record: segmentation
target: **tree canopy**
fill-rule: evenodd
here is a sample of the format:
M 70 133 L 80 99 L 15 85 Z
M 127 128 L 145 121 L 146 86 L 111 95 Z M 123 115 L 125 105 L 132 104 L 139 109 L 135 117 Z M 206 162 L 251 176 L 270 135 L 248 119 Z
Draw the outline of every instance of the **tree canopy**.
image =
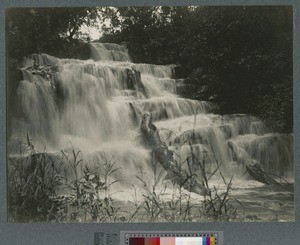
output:
M 7 51 L 9 56 L 21 59 L 22 58 L 27 55 L 36 52 L 54 52 L 54 49 L 60 49 L 59 42 L 67 41 L 70 42 L 74 39 L 79 37 L 80 33 L 80 28 L 84 23 L 88 26 L 94 24 L 97 18 L 97 9 L 92 7 L 88 8 L 77 8 L 11 8 L 6 10 L 6 31 Z
M 181 7 L 170 6 L 166 7 L 157 6 L 153 7 L 139 7 L 103 8 L 101 14 L 103 20 L 109 20 L 103 30 L 105 34 L 100 41 L 107 42 L 127 42 L 130 54 L 135 62 L 143 62 L 159 64 L 178 64 L 177 77 L 187 77 L 186 83 L 190 84 L 191 88 L 188 96 L 201 100 L 210 100 L 217 103 L 220 108 L 220 113 L 249 113 L 257 116 L 264 120 L 271 129 L 282 132 L 292 132 L 293 118 L 292 80 L 293 68 L 292 58 L 293 34 L 293 12 L 291 6 L 239 6 L 213 7 L 203 6 L 193 7 L 189 6 Z

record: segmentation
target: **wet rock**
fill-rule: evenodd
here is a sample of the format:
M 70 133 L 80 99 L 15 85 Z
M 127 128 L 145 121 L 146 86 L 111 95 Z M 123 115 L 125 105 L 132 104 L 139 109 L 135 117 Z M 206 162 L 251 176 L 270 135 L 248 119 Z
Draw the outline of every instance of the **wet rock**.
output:
M 141 81 L 141 73 L 134 68 L 130 68 L 132 69 L 126 69 L 127 75 L 126 84 L 126 88 L 129 89 L 136 91 L 139 91 L 145 95 L 146 95 L 145 89 Z

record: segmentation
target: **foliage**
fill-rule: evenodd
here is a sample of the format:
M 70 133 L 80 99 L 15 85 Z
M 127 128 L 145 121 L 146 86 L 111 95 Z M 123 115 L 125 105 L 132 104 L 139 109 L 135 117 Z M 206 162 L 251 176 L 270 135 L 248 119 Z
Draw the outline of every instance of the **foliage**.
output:
M 67 214 L 66 220 L 77 221 L 85 221 L 89 220 L 94 221 L 115 221 L 118 208 L 115 208 L 113 200 L 109 192 L 110 187 L 117 181 L 109 182 L 109 177 L 118 169 L 114 167 L 115 163 L 110 160 L 103 163 L 99 163 L 99 169 L 101 166 L 101 171 L 92 170 L 86 165 L 84 165 L 82 178 L 80 175 L 79 168 L 83 161 L 80 155 L 80 151 L 76 152 L 73 148 L 70 152 L 61 151 L 62 154 L 71 167 L 74 178 L 65 178 L 66 183 L 65 184 L 67 188 L 73 190 L 73 194 L 70 203 L 71 207 L 75 207 L 75 210 L 70 211 Z M 64 201 L 60 205 L 65 206 Z
M 62 48 L 57 44 L 63 44 L 72 42 L 75 38 L 79 38 L 80 34 L 80 28 L 84 23 L 88 26 L 95 24 L 95 22 L 97 15 L 96 8 L 11 8 L 6 10 L 6 34 L 7 52 L 10 57 L 21 59 L 28 54 L 40 52 L 46 52 L 49 54 L 54 53 L 56 49 Z
M 179 185 L 169 179 L 165 180 L 166 171 L 157 164 L 153 166 L 153 172 L 149 174 L 141 171 L 137 177 L 140 181 L 141 185 L 138 192 L 142 193 L 142 200 L 140 203 L 134 202 L 136 209 L 131 217 L 131 221 L 135 216 L 139 217 L 136 221 L 144 220 L 152 222 L 155 221 L 182 222 L 194 220 L 198 211 L 195 205 L 191 199 L 191 192 Z
M 110 192 L 110 188 L 116 181 L 110 182 L 110 176 L 119 169 L 114 167 L 115 163 L 111 160 L 99 164 L 100 171 L 97 169 L 91 170 L 88 166 L 83 163 L 80 152 L 73 149 L 69 151 L 61 151 L 61 156 L 56 158 L 45 151 L 41 153 L 37 151 L 32 143 L 31 139 L 27 135 L 27 141 L 25 145 L 30 154 L 26 156 L 22 149 L 24 144 L 20 141 L 20 154 L 18 158 L 10 158 L 8 174 L 9 222 L 84 222 L 115 222 L 119 215 L 119 208 L 115 207 L 114 201 Z M 63 169 L 67 168 L 68 165 L 71 169 L 71 177 L 65 175 Z M 83 168 L 83 173 L 80 172 Z
M 9 221 L 27 222 L 29 220 L 35 222 L 44 222 L 53 219 L 55 213 L 58 207 L 52 198 L 58 194 L 57 191 L 61 184 L 61 180 L 58 174 L 60 170 L 60 166 L 55 166 L 53 160 L 45 152 L 39 153 L 36 151 L 28 136 L 25 145 L 30 154 L 26 157 L 25 157 L 22 149 L 24 144 L 19 142 L 20 153 L 19 158 L 9 159 L 8 178 L 8 185 Z
M 201 100 L 210 100 L 217 103 L 220 108 L 220 113 L 249 113 L 264 119 L 271 128 L 277 131 L 292 132 L 292 39 L 293 35 L 292 6 L 250 6 L 210 7 L 206 6 L 188 7 L 162 7 L 147 7 L 107 8 L 101 11 L 102 18 L 112 20 L 103 29 L 106 34 L 101 40 L 107 42 L 127 42 L 130 54 L 135 62 L 143 62 L 159 64 L 178 64 L 176 71 L 177 77 L 188 77 L 186 83 L 190 85 L 189 97 Z
M 202 204 L 202 208 L 200 210 L 201 215 L 207 219 L 211 220 L 215 220 L 228 221 L 236 219 L 237 215 L 237 209 L 232 203 L 229 193 L 232 187 L 233 175 L 228 183 L 223 176 L 220 171 L 220 175 L 226 187 L 226 191 L 222 193 L 215 187 L 217 186 L 210 187 L 208 182 L 207 175 L 204 171 L 203 177 L 205 180 L 205 186 L 208 191 Z M 202 171 L 205 169 L 203 163 Z M 236 202 L 240 203 L 239 201 Z

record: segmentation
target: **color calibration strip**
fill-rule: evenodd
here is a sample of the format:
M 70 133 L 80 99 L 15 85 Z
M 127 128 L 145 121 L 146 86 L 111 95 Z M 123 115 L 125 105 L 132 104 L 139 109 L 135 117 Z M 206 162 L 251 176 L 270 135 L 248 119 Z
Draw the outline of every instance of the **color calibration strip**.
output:
M 205 236 L 201 237 L 130 237 L 128 240 L 128 245 L 216 245 L 215 241 L 215 237 L 211 236 Z
M 218 245 L 218 233 L 213 232 L 211 233 L 199 233 L 195 232 L 191 233 L 173 233 L 163 232 L 165 233 L 156 232 L 154 233 L 149 232 L 145 233 L 125 233 L 126 241 L 126 245 Z

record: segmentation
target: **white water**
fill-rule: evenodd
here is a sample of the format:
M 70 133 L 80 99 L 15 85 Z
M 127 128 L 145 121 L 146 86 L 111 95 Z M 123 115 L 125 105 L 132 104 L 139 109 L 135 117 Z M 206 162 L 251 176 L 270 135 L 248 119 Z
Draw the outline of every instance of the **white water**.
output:
M 15 153 L 13 147 L 16 139 L 24 138 L 28 133 L 37 147 L 41 150 L 46 146 L 48 151 L 55 152 L 61 149 L 73 147 L 82 151 L 82 156 L 87 164 L 92 168 L 97 166 L 107 160 L 112 159 L 121 170 L 115 173 L 114 178 L 120 180 L 118 187 L 124 190 L 139 182 L 136 177 L 142 171 L 151 176 L 152 168 L 150 150 L 145 148 L 140 141 L 140 125 L 141 115 L 147 111 L 151 112 L 154 124 L 158 127 L 161 138 L 170 148 L 176 152 L 175 158 L 179 163 L 185 161 L 190 155 L 190 142 L 194 152 L 199 160 L 206 162 L 208 171 L 213 171 L 218 164 L 222 164 L 220 170 L 228 177 L 233 174 L 237 183 L 243 183 L 243 189 L 253 188 L 253 181 L 259 187 L 260 183 L 251 180 L 245 172 L 245 164 L 249 163 L 258 162 L 262 164 L 265 170 L 293 180 L 293 142 L 292 135 L 284 135 L 269 133 L 261 121 L 254 117 L 247 115 L 222 115 L 211 114 L 212 106 L 209 102 L 184 99 L 176 96 L 176 80 L 172 78 L 173 71 L 172 66 L 160 66 L 149 64 L 136 64 L 132 63 L 125 47 L 114 44 L 103 44 L 97 43 L 92 45 L 93 59 L 85 61 L 72 59 L 60 59 L 44 54 L 36 56 L 39 65 L 54 65 L 60 67 L 53 82 L 28 72 L 25 68 L 33 64 L 31 59 L 24 60 L 23 78 L 18 89 L 19 105 L 24 117 L 14 120 L 13 134 L 10 140 L 11 154 Z M 131 195 L 126 194 L 119 198 L 131 199 Z

